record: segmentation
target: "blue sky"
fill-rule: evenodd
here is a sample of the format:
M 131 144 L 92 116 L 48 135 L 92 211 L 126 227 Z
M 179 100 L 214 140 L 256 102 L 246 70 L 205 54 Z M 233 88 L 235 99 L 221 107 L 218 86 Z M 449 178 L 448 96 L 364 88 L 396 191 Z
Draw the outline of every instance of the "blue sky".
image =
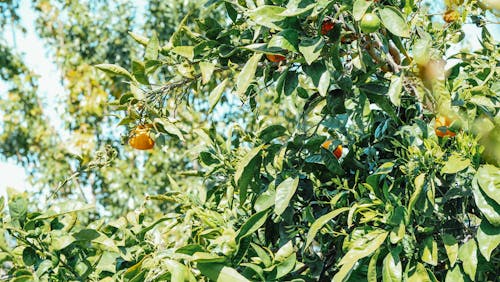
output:
M 21 17 L 21 25 L 26 28 L 27 32 L 23 33 L 19 31 L 12 32 L 10 28 L 4 30 L 4 37 L 11 46 L 15 46 L 18 52 L 23 54 L 25 63 L 36 73 L 40 75 L 39 82 L 39 91 L 42 95 L 43 105 L 50 105 L 50 107 L 45 107 L 48 116 L 51 124 L 55 128 L 63 128 L 63 119 L 65 111 L 64 99 L 65 91 L 60 82 L 60 75 L 59 71 L 53 62 L 53 58 L 50 52 L 46 49 L 44 44 L 37 35 L 34 27 L 35 23 L 35 14 L 31 7 L 31 1 L 20 1 L 21 4 L 19 14 Z M 26 176 L 23 168 L 11 162 L 0 162 L 0 196 L 4 195 L 7 187 L 14 187 L 20 190 L 25 190 L 28 186 L 26 183 Z M 466 24 L 462 27 L 466 35 L 466 46 L 475 49 L 480 47 L 478 39 L 480 35 L 479 30 L 475 25 L 470 24 Z M 500 25 L 489 25 L 490 31 L 496 40 L 500 40 Z M 138 11 L 138 15 L 142 18 L 143 13 L 146 1 L 141 0 L 137 3 Z M 6 85 L 0 80 L 0 98 L 6 94 Z M 68 137 L 66 132 L 60 131 L 59 133 L 63 139 Z M 438 10 L 445 8 L 442 6 L 437 6 Z M 458 45 L 454 51 L 461 50 Z

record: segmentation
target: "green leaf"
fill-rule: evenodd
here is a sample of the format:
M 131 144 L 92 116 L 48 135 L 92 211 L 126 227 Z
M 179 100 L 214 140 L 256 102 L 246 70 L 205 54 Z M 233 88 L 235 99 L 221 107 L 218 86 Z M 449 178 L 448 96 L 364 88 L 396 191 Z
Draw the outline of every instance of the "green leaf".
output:
M 449 234 L 442 234 L 442 239 L 447 255 L 450 262 L 450 266 L 454 267 L 457 258 L 458 256 L 458 243 L 455 238 L 455 237 Z
M 144 63 L 136 60 L 133 60 L 132 63 L 132 69 L 133 75 L 138 82 L 143 84 L 145 85 L 149 85 L 148 77 L 147 76 L 145 72 L 145 67 Z
M 330 73 L 326 67 L 323 62 L 316 62 L 308 66 L 303 66 L 304 71 L 311 79 L 314 85 L 320 94 L 321 96 L 325 97 L 329 88 L 330 84 Z
M 236 92 L 241 98 L 244 95 L 247 89 L 253 80 L 257 69 L 258 64 L 262 56 L 263 55 L 259 53 L 255 53 L 246 63 L 245 65 L 239 74 L 236 80 Z
M 386 95 L 381 95 L 369 93 L 366 93 L 367 97 L 369 98 L 370 102 L 374 103 L 378 106 L 394 120 L 399 122 L 399 117 L 398 117 L 396 112 L 393 107 L 391 102 Z
M 224 80 L 212 90 L 208 98 L 210 107 L 208 112 L 211 113 L 217 104 L 220 100 L 225 89 L 228 81 L 228 78 L 227 78 Z
M 109 74 L 121 76 L 123 76 L 127 78 L 132 81 L 134 81 L 134 79 L 132 75 L 125 69 L 117 65 L 113 64 L 97 64 L 99 65 L 95 65 L 95 67 Z
M 97 238 L 91 241 L 97 245 L 99 249 L 106 251 L 113 252 L 119 254 L 120 252 L 118 248 L 113 240 L 102 233 L 99 234 L 101 235 Z
M 332 280 L 333 282 L 339 281 L 343 281 L 349 274 L 352 268 L 356 263 L 360 259 L 369 256 L 379 248 L 384 242 L 389 232 L 380 229 L 376 229 L 362 236 L 352 243 L 351 248 L 344 256 L 338 264 L 341 265 L 341 269 L 336 273 Z
M 394 7 L 388 6 L 384 6 L 384 8 L 379 11 L 380 15 L 380 19 L 381 19 L 384 26 L 392 33 L 397 36 L 404 37 L 410 37 L 410 29 L 405 19 L 398 9 Z
M 432 42 L 430 38 L 424 37 L 425 38 L 418 39 L 413 46 L 412 49 L 414 56 L 413 56 L 415 61 L 418 65 L 425 66 L 431 58 L 431 54 Z
M 135 41 L 144 46 L 147 46 L 149 41 L 149 39 L 141 35 L 134 33 L 130 31 L 128 33 Z
M 490 198 L 494 200 L 498 204 L 500 204 L 500 168 L 492 165 L 482 165 L 478 170 L 476 175 L 479 186 L 484 193 Z
M 285 11 L 285 7 L 274 6 L 268 5 L 264 5 L 259 7 L 248 12 L 249 18 L 255 23 L 259 25 L 265 26 L 272 29 L 279 30 L 283 29 L 274 23 L 285 19 L 285 16 L 280 14 Z
M 270 183 L 270 187 L 264 192 L 258 196 L 254 205 L 254 209 L 257 211 L 261 211 L 269 208 L 273 206 L 275 202 L 276 191 L 275 190 L 274 185 L 272 188 Z
M 155 118 L 154 121 L 154 125 L 158 130 L 159 132 L 166 133 L 170 135 L 178 137 L 180 140 L 185 141 L 185 140 L 182 133 L 177 126 L 169 121 L 165 118 Z
M 260 246 L 253 243 L 251 243 L 251 245 L 255 252 L 261 260 L 265 267 L 269 267 L 272 263 L 271 258 L 267 251 L 263 248 Z
M 39 257 L 34 249 L 30 247 L 25 247 L 22 253 L 22 259 L 25 265 L 30 266 L 34 265 L 40 258 Z
M 450 156 L 441 170 L 441 173 L 448 174 L 453 174 L 463 170 L 468 167 L 471 163 L 469 159 L 465 159 L 457 155 L 454 155 Z
M 447 274 L 446 275 L 445 282 L 465 282 L 469 281 L 465 275 L 462 272 L 459 265 L 455 265 L 452 269 L 453 270 L 448 270 Z
M 431 282 L 431 280 L 429 277 L 428 273 L 425 268 L 423 264 L 419 263 L 418 262 L 416 266 L 413 270 L 413 272 L 409 273 L 407 282 Z
M 353 16 L 356 21 L 360 21 L 364 14 L 365 14 L 367 10 L 370 6 L 373 1 L 374 0 L 355 0 L 355 1 L 353 4 Z
M 468 241 L 459 248 L 458 256 L 459 258 L 462 262 L 463 269 L 465 273 L 469 276 L 472 281 L 476 281 L 475 277 L 476 275 L 477 263 L 478 265 L 477 248 L 476 243 L 474 239 L 471 239 Z
M 235 239 L 236 242 L 239 242 L 241 239 L 251 235 L 255 232 L 264 224 L 267 219 L 268 214 L 269 212 L 268 210 L 264 210 L 253 215 L 241 226 Z
M 257 163 L 260 158 L 260 153 L 264 145 L 261 145 L 253 149 L 242 158 L 238 163 L 236 167 L 236 171 L 234 175 L 234 180 L 240 190 L 240 202 L 244 202 L 246 198 L 246 190 L 250 181 L 253 177 L 255 170 L 261 165 Z
M 144 60 L 156 60 L 158 59 L 159 47 L 159 41 L 155 31 L 153 33 L 146 47 L 145 54 L 144 58 L 146 59 Z
M 176 46 L 171 49 L 172 52 L 176 54 L 186 58 L 190 61 L 192 61 L 194 57 L 194 46 Z
M 486 259 L 488 261 L 490 261 L 490 256 L 493 251 L 500 243 L 500 227 L 496 227 L 492 225 L 486 220 L 482 220 L 478 230 L 476 238 L 477 240 L 479 249 L 481 253 Z
M 298 33 L 296 29 L 285 29 L 278 33 L 273 36 L 269 41 L 267 45 L 270 48 L 275 47 L 293 52 L 298 52 Z
M 209 278 L 210 280 L 218 282 L 225 282 L 229 281 L 234 282 L 251 282 L 243 276 L 234 269 L 223 264 L 217 263 L 197 263 L 197 267 L 203 275 Z
M 472 189 L 474 196 L 475 202 L 480 211 L 491 224 L 497 227 L 500 227 L 500 205 L 495 201 L 490 198 L 479 188 L 478 179 L 478 175 L 477 173 L 472 182 Z
M 382 276 L 382 281 L 387 282 L 385 281 L 392 282 L 402 281 L 402 266 L 401 262 L 399 258 L 399 251 L 393 250 L 391 252 L 387 254 L 383 261 Z
M 199 63 L 200 70 L 202 77 L 202 83 L 204 84 L 208 83 L 211 79 L 213 73 L 215 69 L 215 65 L 212 63 L 204 61 L 203 61 Z
M 293 270 L 296 263 L 296 254 L 294 253 L 288 257 L 283 261 L 277 265 L 276 266 L 276 275 L 273 280 L 282 278 L 284 276 L 288 274 Z
M 347 207 L 342 207 L 328 213 L 320 217 L 312 224 L 306 237 L 306 243 L 304 247 L 305 250 L 311 243 L 314 239 L 318 231 L 326 224 L 340 214 L 344 212 L 349 210 L 349 208 Z
M 294 17 L 305 13 L 309 11 L 314 8 L 317 4 L 314 2 L 305 1 L 301 0 L 290 0 L 287 5 L 285 11 L 280 14 L 282 16 L 290 17 Z M 308 4 L 305 6 L 304 8 L 304 4 Z
M 377 249 L 377 250 L 370 259 L 368 267 L 367 276 L 367 281 L 370 282 L 377 282 L 377 263 L 378 257 L 380 253 L 380 249 Z
M 258 135 L 260 140 L 265 143 L 269 143 L 271 141 L 276 138 L 284 135 L 286 131 L 286 128 L 281 125 L 271 125 L 261 131 Z
M 295 193 L 299 182 L 299 177 L 293 178 L 288 178 L 280 183 L 276 189 L 275 203 L 275 207 L 274 211 L 277 215 L 281 215 L 285 210 L 288 206 L 290 201 Z
M 390 100 L 395 106 L 399 107 L 401 103 L 402 82 L 402 77 L 398 76 L 393 76 L 391 79 L 390 88 L 389 86 L 388 95 L 390 99 Z
M 437 264 L 438 256 L 437 251 L 437 242 L 432 238 L 434 237 L 430 236 L 425 239 L 425 240 L 423 245 L 421 258 L 423 262 L 425 262 L 431 265 L 436 266 Z
M 299 46 L 299 50 L 303 55 L 307 63 L 307 64 L 311 65 L 320 55 L 323 47 L 325 43 L 322 37 L 316 37 L 314 38 L 305 38 L 300 42 Z
M 410 198 L 408 206 L 407 222 L 410 222 L 410 220 L 413 208 L 416 202 L 420 196 L 422 192 L 425 179 L 425 173 L 421 174 L 415 178 L 414 185 L 415 189 Z
M 294 250 L 293 242 L 290 240 L 285 244 L 276 252 L 275 257 L 275 261 L 282 262 L 295 253 L 295 248 Z
M 195 278 L 191 272 L 185 265 L 178 262 L 174 260 L 168 259 L 163 259 L 162 261 L 162 265 L 165 265 L 171 275 L 169 281 L 175 282 L 194 281 Z
M 55 230 L 51 235 L 51 249 L 55 251 L 57 251 L 61 250 L 65 248 L 75 241 L 75 239 L 72 235 L 62 234 L 58 232 L 56 234 Z

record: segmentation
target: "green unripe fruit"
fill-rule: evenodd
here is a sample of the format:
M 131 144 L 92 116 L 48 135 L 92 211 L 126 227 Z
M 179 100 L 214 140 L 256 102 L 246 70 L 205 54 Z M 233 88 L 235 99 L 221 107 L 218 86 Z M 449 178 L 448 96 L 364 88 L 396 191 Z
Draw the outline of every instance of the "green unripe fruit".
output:
M 377 31 L 380 27 L 380 20 L 376 14 L 372 13 L 366 13 L 362 18 L 360 24 L 361 31 L 365 33 L 371 33 Z

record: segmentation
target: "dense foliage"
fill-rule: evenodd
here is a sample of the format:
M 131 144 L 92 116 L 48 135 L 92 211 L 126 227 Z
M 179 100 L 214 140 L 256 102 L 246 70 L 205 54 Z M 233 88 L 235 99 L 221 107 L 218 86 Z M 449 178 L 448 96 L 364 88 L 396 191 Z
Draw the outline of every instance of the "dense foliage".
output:
M 69 118 L 66 125 L 78 152 L 64 148 L 44 119 L 36 96 L 36 82 L 20 59 L 9 59 L 1 78 L 11 82 L 8 100 L 0 104 L 3 113 L 0 153 L 27 165 L 37 164 L 33 179 L 49 186 L 49 207 L 40 207 L 25 194 L 10 193 L 8 202 L 1 201 L 0 258 L 6 278 L 15 281 L 450 281 L 495 281 L 500 273 L 500 134 L 499 45 L 484 26 L 493 13 L 499 12 L 488 2 L 448 0 L 438 17 L 421 1 L 248 0 L 244 1 L 212 0 L 205 2 L 150 1 L 143 32 L 128 32 L 134 24 L 133 5 L 69 1 L 38 1 L 34 4 L 39 14 L 37 29 L 54 51 L 66 89 Z M 455 49 L 464 39 L 463 24 L 474 24 L 481 28 L 480 50 Z M 0 54 L 17 58 L 14 53 L 0 45 Z M 33 199 L 43 198 L 47 186 L 40 185 L 42 193 Z M 121 143 L 114 137 L 122 133 Z

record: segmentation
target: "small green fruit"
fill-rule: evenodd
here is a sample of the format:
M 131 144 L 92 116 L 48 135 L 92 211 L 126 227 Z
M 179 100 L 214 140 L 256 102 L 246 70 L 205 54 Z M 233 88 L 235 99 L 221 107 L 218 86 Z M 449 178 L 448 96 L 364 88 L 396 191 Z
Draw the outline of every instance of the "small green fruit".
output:
M 361 31 L 365 33 L 371 33 L 377 31 L 380 27 L 380 20 L 376 14 L 372 13 L 366 13 L 362 18 L 360 24 Z

